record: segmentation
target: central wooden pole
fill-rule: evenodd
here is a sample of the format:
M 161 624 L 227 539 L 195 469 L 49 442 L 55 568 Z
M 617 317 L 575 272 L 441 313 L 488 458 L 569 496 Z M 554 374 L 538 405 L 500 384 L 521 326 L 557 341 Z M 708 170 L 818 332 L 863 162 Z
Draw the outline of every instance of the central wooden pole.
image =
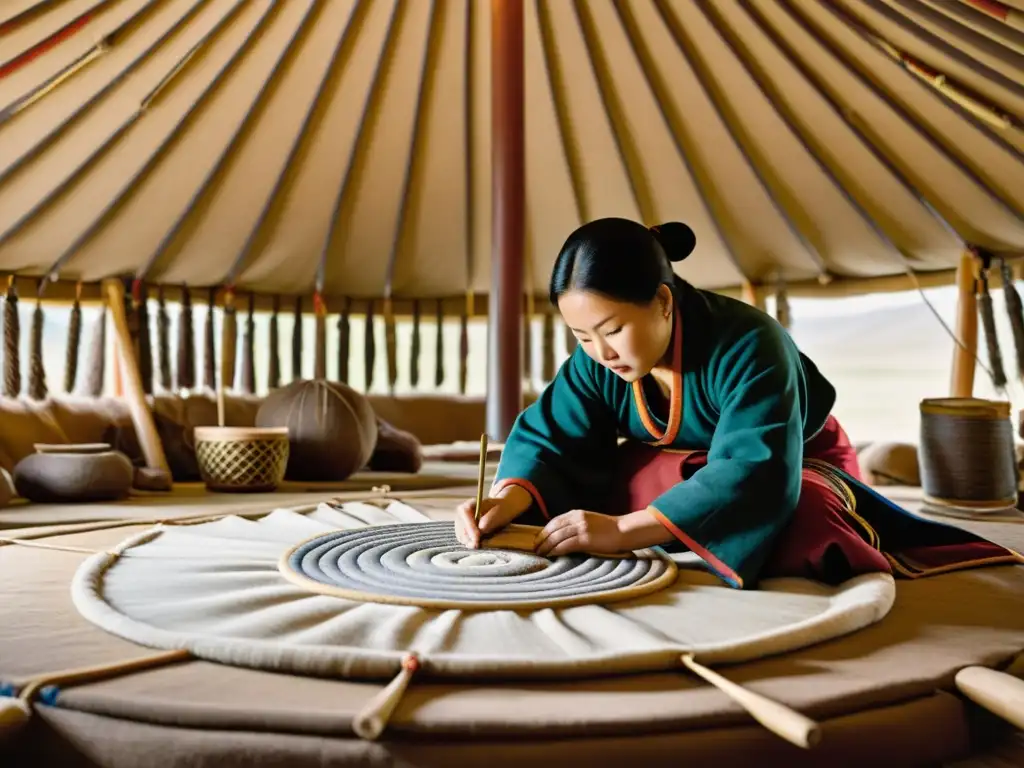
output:
M 521 408 L 522 396 L 522 305 L 524 270 L 524 212 L 525 206 L 523 0 L 491 0 L 492 70 L 492 220 L 491 309 L 488 328 L 487 432 L 494 441 L 505 441 Z
M 976 259 L 972 253 L 966 252 L 961 256 L 956 275 L 958 290 L 957 314 L 955 333 L 963 345 L 955 344 L 954 349 L 950 393 L 952 397 L 968 398 L 973 396 L 978 340 L 978 323 L 976 289 Z

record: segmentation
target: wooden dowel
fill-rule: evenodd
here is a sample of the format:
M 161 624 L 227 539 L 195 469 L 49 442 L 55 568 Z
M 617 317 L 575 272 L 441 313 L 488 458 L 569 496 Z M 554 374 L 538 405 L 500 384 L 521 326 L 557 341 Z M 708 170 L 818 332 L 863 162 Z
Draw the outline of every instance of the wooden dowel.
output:
M 156 428 L 143 391 L 141 375 L 135 363 L 125 309 L 125 294 L 124 287 L 120 281 L 113 279 L 103 283 L 114 327 L 116 356 L 119 364 L 117 368 L 125 389 L 124 395 L 128 405 L 134 427 L 148 468 L 165 472 L 169 483 L 171 473 Z
M 686 654 L 681 659 L 684 665 L 693 672 L 717 688 L 743 707 L 749 714 L 774 733 L 797 746 L 808 749 L 817 745 L 821 738 L 820 727 L 816 722 L 788 707 L 744 688 L 734 683 L 695 661 L 692 655 Z
M 1006 673 L 980 666 L 971 666 L 960 670 L 955 677 L 955 683 L 959 691 L 976 703 L 1020 729 L 1024 729 L 1024 681 Z
M 962 256 L 957 270 L 956 281 L 958 289 L 957 315 L 955 333 L 962 345 L 954 343 L 954 351 L 951 380 L 951 397 L 972 397 L 977 359 L 978 325 L 977 299 L 975 290 L 976 278 L 976 260 L 973 254 L 966 252 Z

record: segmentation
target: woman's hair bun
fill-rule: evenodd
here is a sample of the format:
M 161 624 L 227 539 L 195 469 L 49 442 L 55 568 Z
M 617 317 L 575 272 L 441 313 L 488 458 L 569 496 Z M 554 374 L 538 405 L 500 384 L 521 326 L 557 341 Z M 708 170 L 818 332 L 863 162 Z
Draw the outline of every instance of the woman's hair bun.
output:
M 680 262 L 687 258 L 693 251 L 696 245 L 696 236 L 692 229 L 686 224 L 679 222 L 669 222 L 649 228 L 659 242 L 671 262 Z

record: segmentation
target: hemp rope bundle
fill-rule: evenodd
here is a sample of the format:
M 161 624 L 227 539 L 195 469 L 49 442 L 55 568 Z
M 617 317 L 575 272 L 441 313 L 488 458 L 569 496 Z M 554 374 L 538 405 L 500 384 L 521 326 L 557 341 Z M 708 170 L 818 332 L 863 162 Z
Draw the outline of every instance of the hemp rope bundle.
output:
M 106 358 L 106 344 L 107 306 L 104 302 L 94 324 L 90 345 L 85 392 L 90 396 L 99 397 L 103 394 L 105 382 Z
M 18 309 L 18 298 L 16 286 L 12 276 L 8 283 L 4 311 L 4 395 L 9 398 L 17 398 L 21 392 L 20 341 L 20 321 Z
M 268 376 L 268 389 L 272 391 L 279 388 L 281 384 L 281 373 L 279 343 L 279 325 L 278 320 L 280 308 L 280 300 L 278 295 L 274 295 L 271 316 L 269 322 L 269 353 Z
M 190 390 L 194 388 L 196 383 L 194 330 L 193 313 L 190 291 L 187 286 L 182 285 L 178 330 L 177 361 L 176 379 L 178 390 Z
M 170 355 L 170 320 L 167 309 L 164 285 L 160 284 L 158 288 L 157 302 L 158 306 L 157 314 L 158 360 L 159 381 L 161 389 L 166 392 L 172 392 L 173 388 Z
M 292 381 L 297 381 L 302 379 L 302 359 L 303 331 L 302 296 L 296 296 L 294 306 L 294 321 L 292 333 L 291 366 Z
M 419 367 L 421 352 L 421 309 L 419 300 L 414 300 L 412 308 L 412 333 L 410 349 L 409 369 L 410 371 L 410 387 L 417 388 L 419 384 L 420 371 Z
M 349 376 L 350 343 L 351 327 L 350 319 L 351 309 L 351 298 L 346 297 L 342 310 L 337 320 L 338 338 L 337 359 L 338 381 L 348 384 Z
M 211 391 L 217 391 L 217 382 L 215 350 L 215 320 L 216 288 L 212 287 L 208 289 L 207 312 L 204 324 L 204 386 Z
M 1009 403 L 971 398 L 924 399 L 920 406 L 920 459 L 922 486 L 926 500 L 931 504 L 980 510 L 1011 508 L 1017 504 L 1018 474 Z
M 364 391 L 369 393 L 372 389 L 376 356 L 375 319 L 374 315 L 375 307 L 373 300 L 368 300 L 367 305 L 364 333 Z
M 81 328 L 82 316 L 80 299 L 81 291 L 81 284 L 76 285 L 76 293 L 69 319 L 68 339 L 66 349 L 64 391 L 70 393 L 75 391 L 78 367 L 79 349 L 81 342 Z
M 43 360 L 43 345 L 44 315 L 40 299 L 37 297 L 32 319 L 30 335 L 30 363 L 28 389 L 28 395 L 31 399 L 39 401 L 46 399 L 48 391 Z
M 435 372 L 434 383 L 436 387 L 441 387 L 445 379 L 444 354 L 444 316 L 443 301 L 438 298 L 436 306 L 436 324 L 437 332 L 435 342 Z

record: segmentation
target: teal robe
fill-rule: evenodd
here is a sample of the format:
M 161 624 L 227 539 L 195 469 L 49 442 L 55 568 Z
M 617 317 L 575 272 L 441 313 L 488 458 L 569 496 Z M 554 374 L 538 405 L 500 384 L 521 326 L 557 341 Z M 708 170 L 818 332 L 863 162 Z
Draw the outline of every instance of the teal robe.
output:
M 652 414 L 646 402 L 652 377 L 630 384 L 589 357 L 579 346 L 535 402 L 520 414 L 505 445 L 492 493 L 510 483 L 529 490 L 538 509 L 549 518 L 577 508 L 601 512 L 614 493 L 614 463 L 619 436 L 671 449 L 708 450 L 707 465 L 657 498 L 652 505 L 658 518 L 682 545 L 700 555 L 726 582 L 737 587 L 752 585 L 775 540 L 790 520 L 800 496 L 804 443 L 822 428 L 835 403 L 835 389 L 807 357 L 800 352 L 787 331 L 770 316 L 747 304 L 683 284 L 677 299 L 672 340 L 674 378 L 669 414 Z

